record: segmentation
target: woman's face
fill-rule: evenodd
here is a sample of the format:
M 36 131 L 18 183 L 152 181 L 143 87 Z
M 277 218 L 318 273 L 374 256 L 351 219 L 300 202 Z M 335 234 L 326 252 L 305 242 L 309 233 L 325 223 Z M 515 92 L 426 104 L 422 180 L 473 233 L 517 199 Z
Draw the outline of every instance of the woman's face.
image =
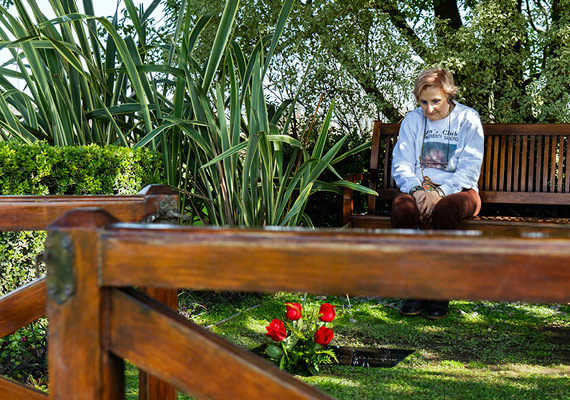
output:
M 438 86 L 429 86 L 419 93 L 419 102 L 425 116 L 431 121 L 439 120 L 444 118 L 449 114 L 450 108 L 450 104 L 446 95 L 442 88 Z

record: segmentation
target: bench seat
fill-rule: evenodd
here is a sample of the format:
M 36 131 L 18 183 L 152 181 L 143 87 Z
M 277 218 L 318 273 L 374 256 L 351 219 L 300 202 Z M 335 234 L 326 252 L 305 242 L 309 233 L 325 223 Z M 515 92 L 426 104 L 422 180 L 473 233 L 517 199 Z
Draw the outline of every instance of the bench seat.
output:
M 529 230 L 539 232 L 547 232 L 561 229 L 566 230 L 570 233 L 570 218 L 560 218 L 556 219 L 552 218 L 518 217 L 499 216 L 479 216 L 463 221 L 462 229 L 471 230 L 489 229 L 499 231 L 510 231 L 517 232 L 521 230 Z M 388 215 L 377 215 L 364 213 L 366 214 L 356 214 L 351 217 L 351 227 L 365 229 L 391 229 L 390 218 Z

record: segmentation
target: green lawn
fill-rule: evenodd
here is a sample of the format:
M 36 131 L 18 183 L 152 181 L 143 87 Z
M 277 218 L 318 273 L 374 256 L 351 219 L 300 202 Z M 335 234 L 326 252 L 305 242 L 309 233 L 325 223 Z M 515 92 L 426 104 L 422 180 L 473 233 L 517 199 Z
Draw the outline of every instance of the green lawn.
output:
M 339 366 L 328 366 L 318 376 L 298 378 L 340 399 L 447 399 L 451 398 L 472 399 L 570 399 L 570 305 L 533 305 L 522 303 L 504 303 L 452 301 L 450 316 L 440 321 L 432 321 L 422 317 L 401 317 L 398 312 L 401 300 L 374 298 L 350 298 L 331 296 L 325 298 L 309 296 L 306 303 L 316 306 L 324 301 L 336 305 L 337 315 L 332 327 L 335 332 L 334 344 L 349 346 L 416 349 L 414 353 L 393 368 L 370 368 Z M 212 328 L 212 331 L 245 348 L 252 348 L 264 342 L 264 328 L 271 319 L 283 317 L 285 301 L 302 302 L 302 294 L 246 295 L 205 292 L 183 292 L 180 296 L 181 312 L 203 326 L 212 325 L 248 308 L 258 306 Z M 136 399 L 136 369 L 131 366 L 127 369 L 127 398 Z M 189 398 L 181 394 L 180 399 Z

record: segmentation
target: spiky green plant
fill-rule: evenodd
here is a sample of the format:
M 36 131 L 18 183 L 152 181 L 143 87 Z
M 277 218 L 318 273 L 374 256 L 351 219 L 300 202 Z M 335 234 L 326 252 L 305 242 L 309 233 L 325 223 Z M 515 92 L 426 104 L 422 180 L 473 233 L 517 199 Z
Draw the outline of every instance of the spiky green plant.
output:
M 262 37 L 250 56 L 246 57 L 230 36 L 240 1 L 227 0 L 209 56 L 204 64 L 194 58 L 193 51 L 203 29 L 212 19 L 204 15 L 192 25 L 192 16 L 181 12 L 172 42 L 163 45 L 167 55 L 163 64 L 148 64 L 143 61 L 147 49 L 145 23 L 158 0 L 145 12 L 139 12 L 130 0 L 124 1 L 137 38 L 121 36 L 114 20 L 93 16 L 92 0 L 84 0 L 85 14 L 79 14 L 73 0 L 52 0 L 56 18 L 48 20 L 33 0 L 28 0 L 34 19 L 27 12 L 21 0 L 16 0 L 18 18 L 0 9 L 0 48 L 7 47 L 11 53 L 10 65 L 17 67 L 13 72 L 3 65 L 0 75 L 25 81 L 25 89 L 17 89 L 9 79 L 0 78 L 0 132 L 5 140 L 14 138 L 25 141 L 45 140 L 56 145 L 74 145 L 92 143 L 116 143 L 132 147 L 150 146 L 161 152 L 168 182 L 184 193 L 182 207 L 194 215 L 195 219 L 208 224 L 251 226 L 312 224 L 303 212 L 309 196 L 320 189 L 340 192 L 339 186 L 347 186 L 365 192 L 369 189 L 341 180 L 331 183 L 320 182 L 318 178 L 326 168 L 334 172 L 333 163 L 347 155 L 338 156 L 344 138 L 325 153 L 324 149 L 332 113 L 331 106 L 312 150 L 307 149 L 306 140 L 299 141 L 287 135 L 289 123 L 296 104 L 296 99 L 283 103 L 273 114 L 267 105 L 262 84 L 295 0 L 285 0 L 272 36 Z M 104 41 L 97 29 L 97 24 L 107 33 Z M 284 156 L 287 145 L 293 149 Z M 187 9 L 183 0 L 181 10 Z

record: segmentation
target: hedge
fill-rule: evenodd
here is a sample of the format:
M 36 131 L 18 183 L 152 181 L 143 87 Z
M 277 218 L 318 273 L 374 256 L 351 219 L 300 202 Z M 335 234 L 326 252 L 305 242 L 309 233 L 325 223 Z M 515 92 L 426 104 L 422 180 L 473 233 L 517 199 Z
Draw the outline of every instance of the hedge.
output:
M 28 145 L 12 142 L 0 142 L 0 194 L 7 195 L 135 194 L 149 183 L 165 183 L 161 161 L 157 154 L 147 150 L 112 146 L 101 147 L 94 145 L 75 147 L 53 147 L 43 143 Z M 45 273 L 45 267 L 41 265 L 35 266 L 33 261 L 42 250 L 46 232 L 0 232 L 0 296 L 7 293 Z

